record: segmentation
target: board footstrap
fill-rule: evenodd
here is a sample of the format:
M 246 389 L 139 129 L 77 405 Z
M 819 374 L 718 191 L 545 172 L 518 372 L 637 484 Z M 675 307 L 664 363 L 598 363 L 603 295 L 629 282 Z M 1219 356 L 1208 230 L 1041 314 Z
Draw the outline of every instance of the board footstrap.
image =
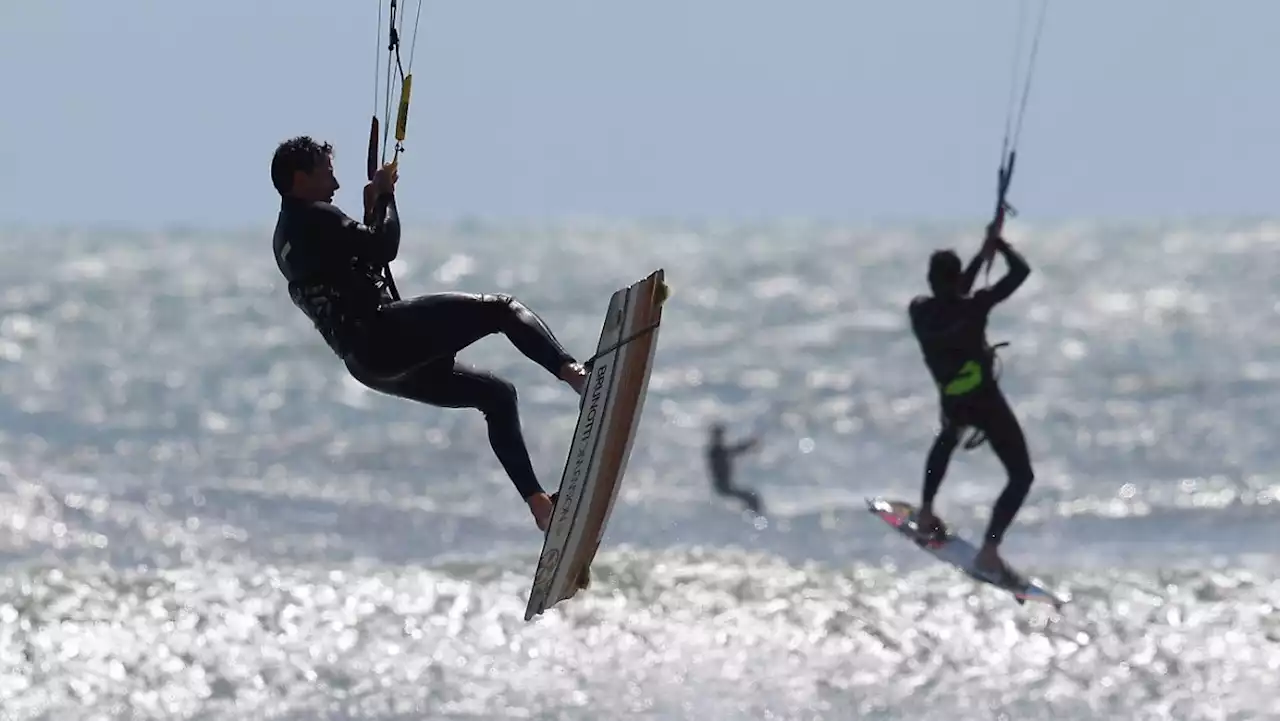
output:
M 593 366 L 599 359 L 616 351 L 626 345 L 637 340 L 642 337 L 651 333 L 655 330 L 660 327 L 660 321 L 650 324 L 625 337 L 613 344 L 598 352 L 582 364 L 589 373 L 592 370 Z

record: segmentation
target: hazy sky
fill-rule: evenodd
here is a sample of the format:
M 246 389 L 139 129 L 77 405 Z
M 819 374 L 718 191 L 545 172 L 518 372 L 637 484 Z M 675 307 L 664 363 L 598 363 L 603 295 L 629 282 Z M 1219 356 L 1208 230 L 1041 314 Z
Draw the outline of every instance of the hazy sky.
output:
M 478 215 L 552 217 L 571 215 L 716 218 L 809 217 L 858 219 L 981 216 L 990 210 L 1007 94 L 1016 0 L 425 0 L 415 63 L 415 91 L 399 194 L 407 221 Z M 368 120 L 372 110 L 378 0 L 0 0 L 0 222 L 269 225 L 279 204 L 267 175 L 270 155 L 278 140 L 304 132 L 338 145 L 339 204 L 358 212 Z M 1280 93 L 1274 80 L 1280 61 L 1278 0 L 1053 0 L 1012 197 L 1025 217 L 1268 214 L 1274 210 L 1280 146 Z

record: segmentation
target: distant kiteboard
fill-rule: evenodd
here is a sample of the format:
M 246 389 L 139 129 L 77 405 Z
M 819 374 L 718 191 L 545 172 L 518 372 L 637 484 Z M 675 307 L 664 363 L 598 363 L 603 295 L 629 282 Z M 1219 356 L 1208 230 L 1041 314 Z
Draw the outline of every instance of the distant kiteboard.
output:
M 525 614 L 526 622 L 589 585 L 589 568 L 597 552 L 623 476 L 639 424 L 656 349 L 663 306 L 668 294 L 661 268 L 643 280 L 615 292 L 609 302 L 595 356 L 587 364 L 590 377 L 561 480 L 552 521 L 546 535 Z
M 916 524 L 916 508 L 907 502 L 876 498 L 867 500 L 869 510 L 903 535 L 938 559 L 959 569 L 973 579 L 1011 593 L 1020 605 L 1028 600 L 1048 604 L 1059 610 L 1070 598 L 1061 598 L 1046 589 L 1036 581 L 1023 578 L 1018 572 L 1010 567 L 1010 575 L 998 582 L 980 575 L 974 564 L 978 549 L 966 540 L 948 531 L 940 538 L 930 538 L 921 534 Z

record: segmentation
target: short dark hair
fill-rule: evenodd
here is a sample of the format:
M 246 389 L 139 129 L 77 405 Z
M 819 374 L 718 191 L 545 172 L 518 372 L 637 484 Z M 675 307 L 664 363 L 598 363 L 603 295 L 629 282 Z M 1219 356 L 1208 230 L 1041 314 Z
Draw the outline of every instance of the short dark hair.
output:
M 292 190 L 294 173 L 298 171 L 309 173 L 313 171 L 318 163 L 332 155 L 333 147 L 328 143 L 320 143 L 308 136 L 298 136 L 282 142 L 274 153 L 271 165 L 271 176 L 273 185 L 282 196 Z
M 950 290 L 958 281 L 962 273 L 962 263 L 958 255 L 952 250 L 937 250 L 931 254 L 929 263 L 928 276 L 929 284 L 935 293 L 945 289 Z

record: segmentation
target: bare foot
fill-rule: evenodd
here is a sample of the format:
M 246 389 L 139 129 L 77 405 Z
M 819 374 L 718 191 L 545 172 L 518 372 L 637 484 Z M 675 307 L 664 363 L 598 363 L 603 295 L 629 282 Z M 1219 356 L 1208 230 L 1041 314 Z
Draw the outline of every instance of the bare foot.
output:
M 537 493 L 525 499 L 540 531 L 546 532 L 549 527 L 554 511 L 554 501 L 545 493 Z
M 975 558 L 974 563 L 976 570 L 999 583 L 1005 583 L 1011 575 L 1007 566 L 999 554 L 997 546 L 984 543 Z
M 921 508 L 916 515 L 916 524 L 919 534 L 927 538 L 931 538 L 945 534 L 946 530 L 941 521 L 935 516 L 930 508 Z
M 569 362 L 563 365 L 559 374 L 559 378 L 570 386 L 581 396 L 585 394 L 588 378 L 588 372 L 582 364 L 577 362 Z

